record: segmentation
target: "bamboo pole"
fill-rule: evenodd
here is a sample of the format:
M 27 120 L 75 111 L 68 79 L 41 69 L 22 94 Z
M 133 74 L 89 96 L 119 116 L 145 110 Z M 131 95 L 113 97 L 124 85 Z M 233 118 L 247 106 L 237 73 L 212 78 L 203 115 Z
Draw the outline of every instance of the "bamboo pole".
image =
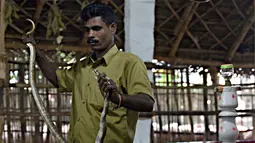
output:
M 24 119 L 25 119 L 23 115 L 24 113 L 24 99 L 25 93 L 24 88 L 19 88 L 20 96 L 20 112 L 22 115 L 21 117 L 20 115 L 21 129 L 21 138 L 22 142 L 25 142 L 25 137 L 26 127 L 26 123 Z M 20 83 L 24 83 L 25 82 L 24 79 L 25 72 L 24 68 L 25 69 L 24 65 L 19 65 L 19 70 L 18 74 L 19 80 Z
M 205 124 L 204 122 L 205 126 L 205 129 L 204 136 L 205 134 L 204 141 L 208 141 L 209 137 L 209 132 L 210 134 L 209 127 L 209 120 L 207 115 L 205 115 L 204 118 Z M 207 102 L 208 98 L 208 91 L 205 87 L 203 90 L 203 99 L 204 111 L 207 112 L 208 110 L 208 106 Z M 204 86 L 207 86 L 207 71 L 206 73 L 203 69 L 203 82 Z
M 201 49 L 200 45 L 199 45 L 198 41 L 188 29 L 188 26 L 186 29 L 186 32 L 191 39 L 192 39 L 194 43 L 197 47 L 197 48 Z M 180 19 L 179 15 L 176 13 L 178 13 L 178 9 L 176 12 L 171 5 L 170 5 L 168 1 L 165 0 L 165 4 L 166 3 L 168 7 L 176 18 L 179 19 Z
M 166 89 L 167 102 L 166 100 L 167 104 L 167 111 L 170 111 L 170 103 L 169 96 L 170 98 L 169 89 Z M 170 115 L 168 115 L 167 118 L 168 132 L 168 133 L 170 136 L 170 141 L 171 140 L 172 140 L 170 132 L 170 121 L 171 123 L 170 119 Z M 166 70 L 166 83 L 167 85 L 165 86 L 170 86 L 169 83 L 169 70 Z M 168 138 L 169 140 L 168 136 L 169 137 L 168 135 L 167 140 Z
M 172 109 L 176 109 L 177 113 L 179 110 L 179 106 L 180 108 L 179 103 L 179 99 L 177 93 L 177 89 L 173 89 L 173 95 L 175 104 L 175 108 L 173 107 Z M 176 86 L 176 80 L 175 76 L 176 78 L 175 73 L 176 75 L 175 70 L 172 70 L 171 75 L 172 81 L 170 81 L 174 83 L 171 85 Z M 177 124 L 178 129 L 177 127 L 177 132 L 180 133 L 179 128 L 179 127 L 181 124 L 179 116 L 177 116 L 177 122 L 178 126 Z M 180 136 L 177 137 L 180 139 Z
M 217 74 L 218 72 L 217 73 L 217 68 L 215 67 L 209 67 L 209 71 L 211 78 L 212 84 L 213 82 L 213 87 L 216 87 L 218 85 L 219 81 Z M 218 131 L 219 127 L 219 116 L 220 115 L 216 114 L 216 120 L 215 118 L 216 122 L 216 139 L 214 140 L 218 140 L 219 136 L 219 129 Z M 215 105 L 214 103 L 215 111 L 219 112 L 218 107 L 218 103 L 217 94 L 218 93 L 214 92 L 214 97 Z
M 157 105 L 157 108 L 158 112 L 161 112 L 161 108 L 159 98 L 157 93 L 158 93 L 156 88 L 154 87 L 156 82 L 156 78 L 154 74 L 153 75 L 153 80 L 154 86 L 153 84 L 154 93 Z M 162 119 L 160 115 L 158 117 L 159 123 L 160 133 L 159 137 L 161 140 L 163 132 L 162 125 Z
M 175 31 L 179 33 L 175 42 L 173 46 L 173 47 L 169 53 L 169 56 L 174 57 L 175 57 L 176 53 L 181 41 L 182 40 L 185 33 L 191 20 L 193 16 L 194 12 L 199 5 L 199 3 L 191 2 L 191 4 L 186 8 L 182 17 L 180 21 L 180 23 L 182 27 L 179 28 L 179 26 L 176 27 L 177 30 Z
M 5 44 L 4 41 L 5 26 L 4 25 L 5 21 L 4 23 L 4 17 L 5 13 L 4 10 L 5 0 L 1 0 L 0 3 L 0 84 L 3 83 L 5 83 L 4 79 L 7 77 L 5 77 L 6 73 L 6 58 L 4 44 Z M 0 116 L 0 135 L 2 138 L 2 134 L 4 129 L 4 116 Z M 5 92 L 0 92 L 1 99 L 3 99 L 4 93 Z M 0 105 L 1 109 L 3 106 L 3 102 L 1 102 Z M 3 141 L 1 140 L 0 140 L 0 143 Z M 0 90 L 3 91 L 3 88 Z
M 218 61 L 206 60 L 189 59 L 183 58 L 177 58 L 173 59 L 168 57 L 156 56 L 153 57 L 159 61 L 165 61 L 169 63 L 178 64 L 189 64 L 193 65 L 208 66 L 219 66 L 225 63 L 225 62 Z M 239 63 L 233 62 L 233 64 L 234 64 L 236 68 L 253 68 L 255 67 L 255 63 Z
M 187 92 L 188 104 L 189 111 L 192 111 L 193 103 L 192 105 L 192 100 L 190 88 L 187 88 Z M 189 118 L 191 127 L 191 132 L 192 140 L 194 140 L 194 125 L 193 118 L 190 114 Z M 190 80 L 189 74 L 189 70 L 190 69 L 186 68 L 186 75 L 187 83 L 187 87 L 190 87 L 190 81 L 189 78 Z

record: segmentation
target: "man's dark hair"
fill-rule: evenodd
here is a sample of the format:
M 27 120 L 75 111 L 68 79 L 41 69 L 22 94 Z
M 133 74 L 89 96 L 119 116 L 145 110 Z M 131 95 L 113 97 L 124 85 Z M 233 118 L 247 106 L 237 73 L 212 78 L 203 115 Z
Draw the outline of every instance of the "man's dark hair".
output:
M 108 25 L 113 24 L 111 23 L 115 22 L 115 14 L 113 10 L 109 5 L 103 3 L 97 2 L 93 2 L 95 3 L 92 3 L 86 6 L 82 11 L 81 15 L 81 19 L 86 22 L 87 21 L 92 18 L 96 17 L 101 16 L 102 20 Z

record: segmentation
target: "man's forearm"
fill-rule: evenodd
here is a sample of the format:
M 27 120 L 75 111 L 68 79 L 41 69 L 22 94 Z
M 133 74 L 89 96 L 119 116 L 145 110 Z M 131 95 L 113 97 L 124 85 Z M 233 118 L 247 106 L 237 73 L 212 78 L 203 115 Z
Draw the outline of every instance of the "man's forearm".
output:
M 123 102 L 122 100 L 121 106 L 122 106 L 131 110 L 137 111 L 140 112 L 151 112 L 153 110 L 154 102 L 154 101 L 149 95 L 145 94 L 138 94 L 136 95 L 124 95 Z M 119 99 L 115 98 L 116 99 L 112 101 L 117 104 L 119 103 Z
M 49 61 L 41 51 L 37 49 L 36 54 L 36 61 L 42 72 L 45 77 L 56 87 L 58 87 L 58 82 L 56 73 L 57 67 L 57 65 L 56 64 Z

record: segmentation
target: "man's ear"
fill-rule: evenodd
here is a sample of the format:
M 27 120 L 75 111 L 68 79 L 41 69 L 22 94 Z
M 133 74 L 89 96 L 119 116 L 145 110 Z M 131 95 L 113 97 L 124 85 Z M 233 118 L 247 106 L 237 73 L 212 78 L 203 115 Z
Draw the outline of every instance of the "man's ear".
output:
M 110 26 L 109 28 L 110 28 L 112 35 L 114 35 L 116 33 L 117 29 L 117 25 L 114 21 Z

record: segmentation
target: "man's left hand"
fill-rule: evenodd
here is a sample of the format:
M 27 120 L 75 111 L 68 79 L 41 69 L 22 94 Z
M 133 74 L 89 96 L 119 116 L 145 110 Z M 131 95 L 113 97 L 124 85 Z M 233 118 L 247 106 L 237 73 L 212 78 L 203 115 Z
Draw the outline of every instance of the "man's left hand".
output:
M 116 102 L 118 101 L 118 97 L 115 95 L 114 95 L 117 91 L 117 86 L 115 82 L 111 79 L 107 78 L 106 74 L 105 73 L 101 73 L 99 76 L 98 82 L 100 90 L 103 92 L 111 94 L 110 95 L 110 97 L 109 97 L 111 101 Z M 103 96 L 105 95 L 104 93 Z

